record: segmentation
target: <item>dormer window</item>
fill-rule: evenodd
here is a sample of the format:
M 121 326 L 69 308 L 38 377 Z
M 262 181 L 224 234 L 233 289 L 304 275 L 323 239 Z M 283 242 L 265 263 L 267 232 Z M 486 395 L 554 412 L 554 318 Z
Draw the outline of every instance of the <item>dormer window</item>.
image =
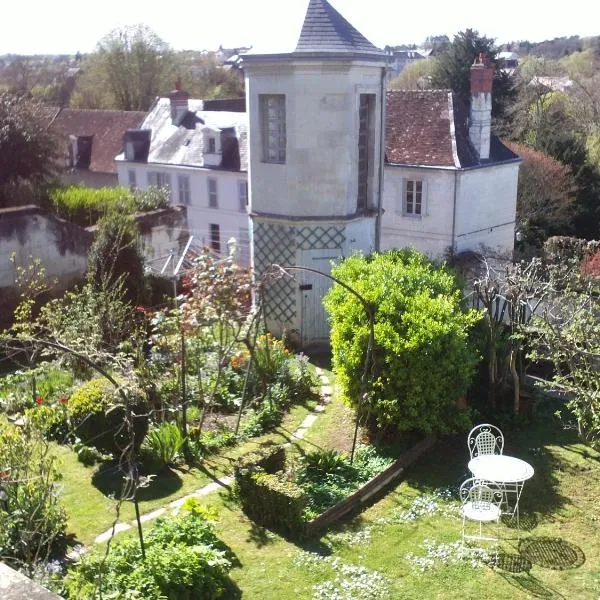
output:
M 150 148 L 151 130 L 127 130 L 124 137 L 124 144 L 125 160 L 135 162 L 146 162 L 148 158 L 149 148 Z

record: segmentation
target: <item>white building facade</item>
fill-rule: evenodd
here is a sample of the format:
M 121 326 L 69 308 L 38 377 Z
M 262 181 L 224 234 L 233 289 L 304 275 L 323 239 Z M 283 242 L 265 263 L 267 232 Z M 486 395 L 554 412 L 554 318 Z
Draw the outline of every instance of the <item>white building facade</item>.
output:
M 244 57 L 250 138 L 250 212 L 252 224 L 253 266 L 259 278 L 271 264 L 330 272 L 332 262 L 357 251 L 369 253 L 376 249 L 382 181 L 382 127 L 385 69 L 385 55 L 364 38 L 324 0 L 311 0 L 295 52 L 275 55 L 248 55 Z M 310 271 L 291 271 L 296 278 L 284 277 L 267 283 L 265 297 L 270 328 L 278 334 L 286 332 L 304 344 L 327 341 L 329 331 L 321 301 L 332 281 Z
M 125 151 L 116 158 L 119 184 L 132 188 L 145 188 L 151 186 L 169 187 L 172 204 L 186 205 L 189 233 L 194 239 L 194 245 L 203 245 L 218 254 L 227 253 L 227 241 L 233 237 L 237 243 L 237 262 L 248 267 L 250 261 L 250 248 L 248 215 L 247 146 L 247 113 L 227 110 L 205 110 L 205 102 L 188 98 L 186 93 L 175 89 L 168 98 L 158 98 L 139 129 L 125 133 Z M 212 106 L 218 106 L 218 101 L 212 101 Z

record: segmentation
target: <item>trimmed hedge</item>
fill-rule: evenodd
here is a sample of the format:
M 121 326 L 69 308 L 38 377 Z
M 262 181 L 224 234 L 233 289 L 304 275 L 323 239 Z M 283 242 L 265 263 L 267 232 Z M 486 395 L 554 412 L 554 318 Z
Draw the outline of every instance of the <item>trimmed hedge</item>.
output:
M 281 446 L 273 446 L 241 456 L 234 468 L 237 491 L 243 509 L 246 515 L 258 524 L 278 531 L 284 534 L 296 537 L 302 535 L 304 531 L 303 513 L 308 503 L 307 495 L 297 484 L 286 479 L 283 470 L 285 463 L 285 449 Z

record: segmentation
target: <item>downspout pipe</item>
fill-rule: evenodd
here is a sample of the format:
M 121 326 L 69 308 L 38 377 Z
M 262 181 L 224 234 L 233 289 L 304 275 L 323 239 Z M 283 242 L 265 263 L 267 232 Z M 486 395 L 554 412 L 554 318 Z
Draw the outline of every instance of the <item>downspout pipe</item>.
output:
M 456 219 L 457 197 L 457 184 L 458 170 L 455 170 L 454 175 L 454 180 L 453 203 L 453 213 L 452 224 L 451 247 L 451 254 L 454 255 L 455 251 L 455 235 Z
M 381 242 L 381 231 L 382 207 L 384 180 L 385 148 L 385 108 L 386 104 L 385 99 L 385 85 L 386 71 L 387 67 L 383 66 L 381 70 L 380 97 L 381 108 L 380 112 L 381 116 L 380 127 L 380 148 L 378 192 L 378 199 L 376 213 L 375 246 L 375 251 L 379 251 Z

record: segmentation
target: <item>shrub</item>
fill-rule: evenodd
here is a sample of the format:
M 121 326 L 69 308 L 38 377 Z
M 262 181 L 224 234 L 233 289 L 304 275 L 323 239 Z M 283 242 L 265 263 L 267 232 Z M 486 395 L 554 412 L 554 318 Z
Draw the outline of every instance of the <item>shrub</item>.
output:
M 25 410 L 25 418 L 28 423 L 43 434 L 47 440 L 53 440 L 62 443 L 69 441 L 70 431 L 66 406 L 62 405 L 53 405 L 42 404 Z
M 147 600 L 180 600 L 196 598 L 211 600 L 224 597 L 227 581 L 227 575 L 232 565 L 214 531 L 213 525 L 202 511 L 193 510 L 176 517 L 159 520 L 146 536 L 146 561 L 142 560 L 139 541 L 131 539 L 115 543 L 105 560 L 104 553 L 85 555 L 75 569 L 70 572 L 65 581 L 65 585 L 69 598 L 83 598 L 92 597 L 98 576 L 102 573 L 102 598 L 143 598 Z
M 63 537 L 66 531 L 66 516 L 59 499 L 59 492 L 56 484 L 60 477 L 54 457 L 50 454 L 48 444 L 44 439 L 37 422 L 31 421 L 22 429 L 12 425 L 0 418 L 0 560 L 15 563 L 17 567 L 25 566 L 31 569 L 39 562 L 47 560 L 56 541 Z
M 249 416 L 241 428 L 241 435 L 244 437 L 254 437 L 274 428 L 281 424 L 283 416 L 282 411 L 274 403 L 271 407 L 266 400 L 257 410 L 251 411 Z
M 92 446 L 101 451 L 116 454 L 120 453 L 130 442 L 129 432 L 125 422 L 126 408 L 122 406 L 120 397 L 116 398 L 114 387 L 105 379 L 94 379 L 85 383 L 72 393 L 68 406 L 68 412 L 74 431 L 84 444 Z M 133 418 L 134 447 L 139 448 L 148 429 L 147 417 L 139 413 L 144 413 L 146 408 L 145 404 L 140 397 L 134 397 L 129 401 L 132 412 L 137 415 Z
M 261 525 L 275 529 L 287 535 L 298 535 L 302 533 L 304 525 L 302 516 L 307 504 L 307 497 L 301 488 L 293 482 L 286 479 L 282 470 L 285 465 L 285 449 L 280 446 L 270 446 L 261 450 L 244 455 L 239 459 L 234 468 L 237 493 L 244 511 L 249 517 Z
M 169 203 L 168 189 L 152 187 L 141 190 L 131 191 L 123 187 L 91 188 L 80 186 L 54 188 L 50 193 L 50 202 L 54 210 L 60 217 L 75 223 L 83 227 L 91 226 L 108 213 L 117 211 L 123 214 L 148 211 L 166 207 Z
M 335 276 L 361 294 L 375 309 L 375 341 L 367 399 L 368 409 L 380 427 L 392 427 L 402 431 L 411 430 L 447 433 L 467 427 L 468 413 L 457 409 L 455 401 L 466 392 L 475 372 L 478 356 L 469 341 L 468 332 L 480 317 L 476 312 L 463 310 L 461 303 L 461 293 L 451 272 L 445 267 L 436 268 L 424 255 L 412 250 L 395 250 L 369 257 L 355 256 L 346 260 L 332 270 Z M 334 285 L 323 300 L 331 318 L 333 363 L 339 386 L 349 402 L 356 407 L 361 393 L 361 380 L 369 334 L 369 324 L 365 309 L 359 300 L 340 285 Z
M 144 444 L 145 449 L 156 463 L 160 469 L 164 468 L 171 464 L 178 455 L 184 443 L 184 439 L 177 425 L 174 423 L 167 422 L 162 424 L 157 428 L 150 430 L 147 435 Z
M 118 213 L 110 213 L 100 219 L 94 241 L 90 249 L 88 260 L 88 279 L 96 290 L 103 291 L 120 281 L 124 282 L 126 299 L 135 304 L 142 302 L 145 296 L 144 265 L 139 243 L 139 230 L 137 225 L 131 217 Z

